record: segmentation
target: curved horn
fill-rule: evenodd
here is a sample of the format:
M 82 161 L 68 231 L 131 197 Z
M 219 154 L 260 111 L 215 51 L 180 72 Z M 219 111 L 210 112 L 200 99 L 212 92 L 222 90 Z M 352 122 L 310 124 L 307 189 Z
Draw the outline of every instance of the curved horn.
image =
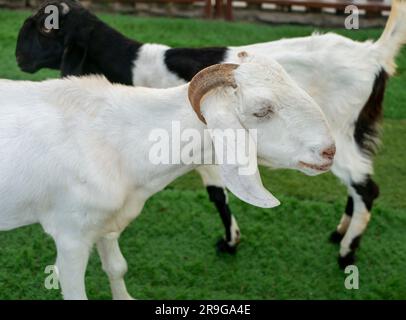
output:
M 218 87 L 229 86 L 237 89 L 237 85 L 234 78 L 232 72 L 240 66 L 236 64 L 217 64 L 204 69 L 197 74 L 191 81 L 189 86 L 188 95 L 191 104 L 198 117 L 202 122 L 206 124 L 206 122 L 200 111 L 200 104 L 203 97 L 210 91 Z

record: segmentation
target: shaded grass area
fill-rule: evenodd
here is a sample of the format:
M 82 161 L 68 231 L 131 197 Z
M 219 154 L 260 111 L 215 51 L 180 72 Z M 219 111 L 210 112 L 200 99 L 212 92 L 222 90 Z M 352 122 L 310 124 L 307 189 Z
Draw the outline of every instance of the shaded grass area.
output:
M 149 200 L 142 215 L 125 230 L 120 242 L 129 265 L 129 271 L 126 278 L 130 293 L 141 299 L 253 299 L 406 299 L 406 182 L 405 149 L 406 127 L 406 50 L 399 56 L 399 73 L 390 82 L 386 97 L 383 146 L 375 162 L 376 172 L 375 179 L 381 187 L 381 195 L 373 212 L 373 217 L 359 252 L 360 290 L 346 290 L 344 286 L 345 274 L 338 269 L 336 262 L 338 247 L 327 243 L 328 234 L 336 227 L 344 207 L 346 191 L 331 173 L 316 177 L 307 177 L 297 172 L 262 170 L 264 183 L 282 202 L 282 206 L 272 210 L 259 209 L 244 204 L 231 195 L 230 202 L 243 234 L 240 250 L 236 256 L 216 255 L 214 244 L 223 232 L 220 220 L 208 198 L 197 175 L 192 173 L 180 178 L 163 191 Z M 305 36 L 315 31 L 310 27 L 277 26 L 170 19 L 152 19 L 113 15 L 101 15 L 103 19 L 129 36 L 143 42 L 157 42 L 175 46 L 196 46 L 239 45 L 288 37 Z M 0 299 L 48 299 L 61 298 L 58 291 L 44 289 L 45 266 L 55 263 L 55 252 L 52 240 L 44 235 L 39 225 L 0 233 Z M 23 74 L 16 66 L 14 52 L 17 32 L 28 12 L 0 11 L 0 78 L 39 80 L 58 76 L 58 72 L 46 71 L 33 75 Z M 101 270 L 99 258 L 94 254 L 91 258 L 87 276 L 89 298 L 110 298 L 107 278 Z M 378 38 L 381 30 L 372 29 L 356 31 L 333 30 L 355 39 L 361 40 Z

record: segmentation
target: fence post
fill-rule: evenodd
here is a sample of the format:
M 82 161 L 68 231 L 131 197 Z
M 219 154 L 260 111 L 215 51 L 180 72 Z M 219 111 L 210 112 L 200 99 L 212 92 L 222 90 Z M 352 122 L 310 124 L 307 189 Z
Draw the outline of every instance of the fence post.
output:
M 205 3 L 204 15 L 206 19 L 210 19 L 212 14 L 212 0 L 206 0 Z
M 226 11 L 225 16 L 226 20 L 231 21 L 234 19 L 233 14 L 233 7 L 232 0 L 225 0 L 227 1 L 226 4 Z

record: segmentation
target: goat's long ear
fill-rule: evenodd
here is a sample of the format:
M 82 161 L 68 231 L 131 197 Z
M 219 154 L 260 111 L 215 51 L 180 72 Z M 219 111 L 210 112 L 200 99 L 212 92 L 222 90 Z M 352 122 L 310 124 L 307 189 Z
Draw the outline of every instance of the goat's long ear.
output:
M 62 59 L 61 66 L 61 73 L 62 77 L 69 76 L 71 75 L 76 76 L 82 75 L 86 72 L 83 67 L 87 57 L 88 51 L 88 45 L 92 32 L 92 28 L 83 28 L 76 32 L 67 35 L 65 41 L 65 48 Z
M 250 132 L 243 127 L 236 113 L 239 100 L 235 90 L 239 90 L 235 78 L 235 70 L 240 66 L 233 64 L 222 64 L 208 67 L 197 74 L 192 80 L 189 86 L 189 100 L 199 119 L 206 124 L 211 131 L 217 161 L 220 166 L 223 181 L 228 189 L 243 201 L 256 206 L 268 208 L 277 206 L 281 203 L 269 192 L 263 186 L 259 173 L 257 160 L 256 137 L 252 136 Z
M 280 203 L 269 191 L 264 188 L 259 173 L 257 160 L 256 137 L 242 126 L 237 116 L 233 110 L 234 106 L 228 105 L 224 102 L 227 99 L 215 99 L 215 97 L 207 97 L 203 103 L 201 111 L 206 121 L 208 128 L 211 129 L 210 134 L 212 138 L 217 160 L 219 164 L 222 178 L 227 188 L 235 195 L 242 200 L 248 203 L 259 207 L 268 208 L 278 206 Z
M 72 76 L 79 76 L 84 74 L 84 70 L 83 67 L 87 57 L 87 49 L 77 45 L 73 44 L 73 45 L 68 46 L 65 50 L 63 54 L 61 68 L 61 77 Z

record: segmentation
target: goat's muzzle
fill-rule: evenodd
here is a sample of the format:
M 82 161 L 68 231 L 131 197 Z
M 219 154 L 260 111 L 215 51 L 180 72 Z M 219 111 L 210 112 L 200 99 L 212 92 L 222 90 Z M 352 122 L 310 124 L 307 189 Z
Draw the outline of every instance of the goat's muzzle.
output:
M 238 88 L 234 78 L 233 71 L 240 66 L 236 64 L 217 64 L 204 69 L 197 74 L 195 76 L 191 81 L 189 87 L 188 96 L 191 104 L 198 117 L 202 122 L 206 124 L 206 121 L 201 113 L 200 106 L 201 101 L 206 94 L 212 90 L 219 87 L 228 87 Z

